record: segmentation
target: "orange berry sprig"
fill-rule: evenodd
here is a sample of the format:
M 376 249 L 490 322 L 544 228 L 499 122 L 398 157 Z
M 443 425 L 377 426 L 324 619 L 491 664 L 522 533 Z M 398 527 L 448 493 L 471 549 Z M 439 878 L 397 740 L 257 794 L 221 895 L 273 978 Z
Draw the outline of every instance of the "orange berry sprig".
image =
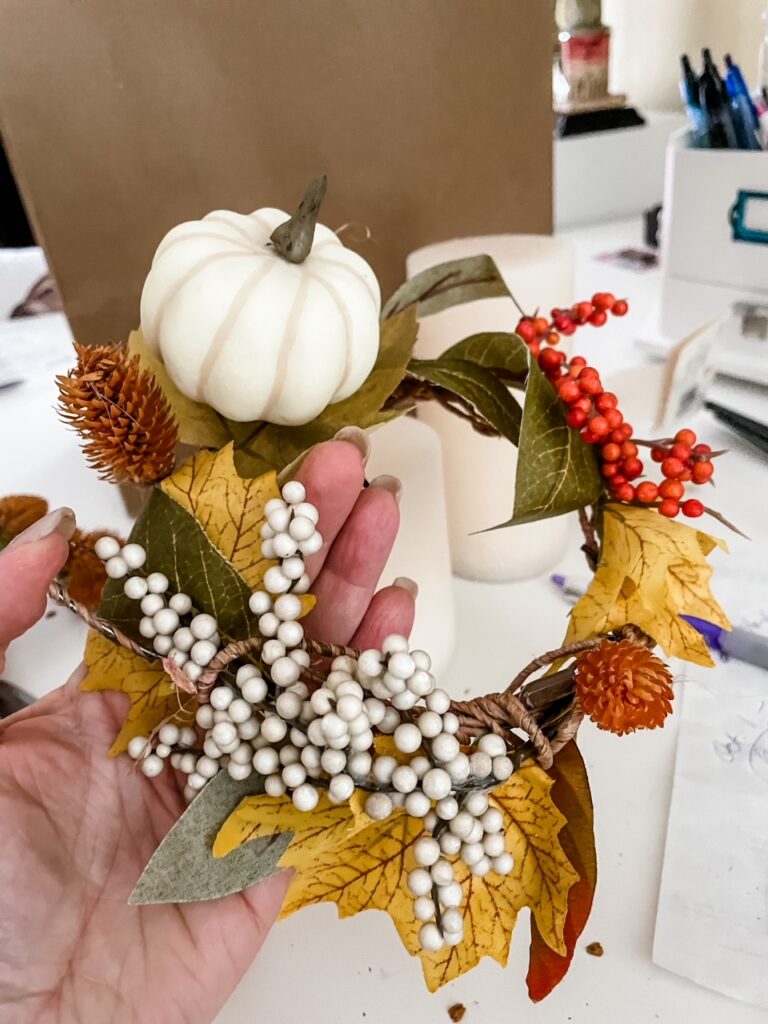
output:
M 702 485 L 711 481 L 715 469 L 711 459 L 716 455 L 708 445 L 697 443 L 696 433 L 689 429 L 679 430 L 674 438 L 648 442 L 633 438 L 633 427 L 625 422 L 616 395 L 603 389 L 598 371 L 588 365 L 583 357 L 575 356 L 569 361 L 565 353 L 556 349 L 561 334 L 570 335 L 587 323 L 601 328 L 607 321 L 607 312 L 623 317 L 628 311 L 628 304 L 608 293 L 597 293 L 591 301 L 578 303 L 568 312 L 554 310 L 551 324 L 543 318 L 523 317 L 516 329 L 537 359 L 539 366 L 568 409 L 566 420 L 569 426 L 578 431 L 586 443 L 598 446 L 600 470 L 612 499 L 619 502 L 656 507 L 661 515 L 673 519 L 682 512 L 686 517 L 699 518 L 708 508 L 697 498 L 685 498 L 685 483 Z M 658 484 L 648 480 L 636 481 L 645 475 L 645 467 L 639 455 L 639 445 L 651 446 L 651 458 L 660 465 L 664 480 Z
M 611 293 L 596 293 L 591 300 L 577 303 L 570 310 L 552 309 L 551 320 L 541 316 L 533 317 L 523 316 L 517 325 L 516 332 L 526 343 L 536 357 L 540 355 L 543 345 L 554 347 L 559 344 L 562 336 L 571 336 L 581 327 L 589 324 L 599 328 L 606 324 L 609 312 L 621 318 L 627 314 L 629 306 L 626 300 L 618 299 Z

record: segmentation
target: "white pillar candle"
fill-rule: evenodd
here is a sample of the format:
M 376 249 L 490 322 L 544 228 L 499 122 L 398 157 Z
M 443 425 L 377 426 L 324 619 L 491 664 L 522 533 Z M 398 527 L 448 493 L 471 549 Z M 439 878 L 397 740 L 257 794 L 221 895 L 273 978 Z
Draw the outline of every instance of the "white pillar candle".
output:
M 411 577 L 420 587 L 411 639 L 414 648 L 428 651 L 433 661 L 433 670 L 438 677 L 447 669 L 454 644 L 454 602 L 440 439 L 429 426 L 411 417 L 402 417 L 374 431 L 371 437 L 371 453 L 366 469 L 368 480 L 382 474 L 398 476 L 403 486 L 400 504 L 401 519 L 399 533 L 382 578 L 382 585 L 389 585 L 399 576 Z
M 451 552 L 454 572 L 467 578 L 496 581 L 530 578 L 557 564 L 567 544 L 568 528 L 565 516 L 487 533 L 478 533 L 512 517 L 517 451 L 508 441 L 480 436 L 465 422 L 432 403 L 420 405 L 418 417 L 433 426 L 442 440 Z M 552 307 L 571 305 L 574 297 L 574 255 L 570 242 L 547 236 L 510 235 L 459 239 L 426 247 L 411 254 L 406 261 L 408 278 L 439 263 L 480 254 L 489 254 L 495 261 L 511 292 L 527 314 L 538 310 L 547 316 Z M 454 343 L 470 335 L 490 330 L 513 331 L 521 315 L 510 298 L 493 298 L 457 306 L 422 320 L 415 355 L 421 358 L 435 358 Z

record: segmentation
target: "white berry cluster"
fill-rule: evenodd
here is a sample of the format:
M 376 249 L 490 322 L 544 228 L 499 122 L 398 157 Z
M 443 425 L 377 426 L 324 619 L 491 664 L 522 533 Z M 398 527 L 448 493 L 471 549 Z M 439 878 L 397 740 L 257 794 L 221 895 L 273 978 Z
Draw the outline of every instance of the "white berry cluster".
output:
M 96 541 L 95 552 L 104 561 L 107 575 L 114 579 L 125 578 L 124 593 L 133 600 L 139 601 L 142 614 L 138 627 L 140 635 L 151 642 L 155 651 L 162 657 L 170 657 L 192 682 L 196 682 L 219 649 L 220 641 L 216 619 L 207 613 L 195 613 L 191 598 L 185 593 L 169 593 L 170 585 L 167 576 L 159 572 L 151 572 L 147 576 L 139 574 L 147 559 L 145 548 L 135 542 L 122 547 L 111 537 L 105 536 Z
M 458 909 L 462 901 L 462 889 L 454 877 L 454 859 L 461 859 L 474 875 L 482 877 L 492 871 L 505 876 L 513 869 L 513 858 L 506 850 L 502 813 L 497 808 L 490 806 L 487 791 L 475 789 L 464 794 L 448 795 L 437 802 L 424 817 L 425 834 L 414 843 L 414 856 L 418 866 L 409 872 L 407 882 L 409 891 L 414 897 L 414 916 L 423 923 L 419 933 L 420 944 L 425 951 L 432 952 L 447 946 L 458 945 L 464 937 L 464 918 Z M 487 733 L 479 742 L 488 745 L 487 740 L 500 738 Z
M 502 814 L 489 804 L 488 793 L 514 771 L 503 738 L 489 732 L 463 750 L 457 735 L 460 725 L 447 692 L 436 688 L 428 653 L 410 649 L 405 636 L 389 635 L 380 648 L 335 658 L 322 684 L 311 689 L 301 674 L 311 666 L 300 621 L 301 595 L 310 587 L 303 559 L 319 550 L 323 541 L 316 528 L 318 514 L 299 482 L 291 481 L 265 507 L 266 521 L 261 531 L 263 557 L 279 561 L 264 574 L 264 589 L 253 593 L 248 604 L 263 642 L 259 655 L 230 663 L 196 712 L 196 729 L 165 723 L 154 738 L 135 737 L 128 748 L 148 777 L 159 775 L 165 760 L 186 776 L 185 796 L 189 800 L 223 769 L 236 780 L 262 775 L 268 796 L 289 796 L 298 811 L 312 811 L 324 792 L 334 805 L 348 802 L 357 788 L 366 794 L 365 811 L 373 820 L 385 820 L 397 806 L 424 822 L 424 833 L 413 846 L 417 867 L 407 875 L 423 949 L 432 951 L 461 942 L 463 934 L 462 888 L 454 876 L 454 864 L 461 859 L 475 875 L 510 872 L 513 860 L 505 848 Z M 137 543 L 122 547 L 110 538 L 101 538 L 96 549 L 112 578 L 124 578 L 124 593 L 141 603 L 140 632 L 163 657 L 170 657 L 195 682 L 220 648 L 216 619 L 194 609 L 187 594 L 168 594 L 169 582 L 162 573 L 138 574 L 147 556 Z M 391 735 L 397 757 L 376 751 L 375 735 Z

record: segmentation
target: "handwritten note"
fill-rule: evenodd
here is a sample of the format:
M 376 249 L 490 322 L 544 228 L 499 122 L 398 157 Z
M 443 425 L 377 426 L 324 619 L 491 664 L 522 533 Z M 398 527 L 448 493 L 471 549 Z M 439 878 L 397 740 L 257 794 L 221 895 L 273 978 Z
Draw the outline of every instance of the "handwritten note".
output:
M 768 672 L 733 662 L 717 667 L 708 683 L 691 680 L 683 684 L 683 709 L 653 953 L 655 963 L 720 993 L 768 1008 Z

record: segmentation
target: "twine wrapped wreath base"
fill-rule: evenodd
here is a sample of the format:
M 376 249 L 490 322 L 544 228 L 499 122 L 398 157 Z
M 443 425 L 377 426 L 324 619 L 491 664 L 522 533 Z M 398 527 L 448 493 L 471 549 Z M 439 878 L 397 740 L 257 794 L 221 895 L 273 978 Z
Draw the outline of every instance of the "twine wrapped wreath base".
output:
M 551 768 L 556 754 L 576 735 L 584 716 L 575 691 L 576 658 L 579 654 L 599 647 L 606 641 L 627 641 L 651 650 L 656 642 L 634 624 L 628 624 L 618 630 L 566 645 L 540 655 L 523 668 L 503 691 L 461 701 L 452 701 L 450 709 L 461 721 L 457 737 L 462 744 L 490 730 L 505 739 L 515 770 L 533 756 L 544 770 Z M 219 651 L 196 683 L 191 682 L 172 661 L 145 647 L 71 597 L 61 581 L 54 581 L 49 588 L 49 598 L 78 616 L 90 628 L 117 645 L 149 661 L 159 661 L 178 689 L 195 696 L 199 704 L 207 703 L 211 689 L 233 662 L 250 657 L 258 658 L 265 640 L 259 636 L 231 642 Z M 322 661 L 346 655 L 357 658 L 360 652 L 350 647 L 305 638 L 300 646 L 316 661 L 315 665 L 302 671 L 304 681 L 314 686 L 321 685 L 325 678 Z M 558 662 L 570 660 L 570 664 L 556 671 L 530 679 Z M 402 713 L 403 720 L 415 720 L 420 712 Z

